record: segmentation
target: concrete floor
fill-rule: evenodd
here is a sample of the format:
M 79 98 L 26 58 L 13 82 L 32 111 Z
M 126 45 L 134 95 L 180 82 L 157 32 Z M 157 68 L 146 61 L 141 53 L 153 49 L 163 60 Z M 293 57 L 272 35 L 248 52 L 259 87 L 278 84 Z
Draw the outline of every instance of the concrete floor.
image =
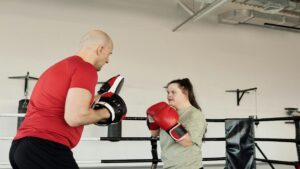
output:
M 90 168 L 92 167 L 88 168 L 80 168 L 83 169 L 149 169 L 152 167 L 150 166 L 141 166 L 137 167 L 131 166 L 123 167 L 117 166 L 119 167 L 98 167 Z M 210 166 L 205 166 L 205 169 L 224 169 L 224 165 L 208 165 Z M 274 165 L 274 168 L 277 169 L 296 169 L 292 166 L 282 165 Z M 272 168 L 268 165 L 263 164 L 259 164 L 256 169 L 270 169 Z M 157 169 L 162 169 L 162 166 L 158 166 Z
M 107 167 L 82 167 L 79 169 L 149 169 L 152 167 L 150 166 L 111 166 Z M 213 165 L 212 164 L 204 166 L 205 168 L 206 169 L 224 169 L 224 165 Z M 274 165 L 275 169 L 296 169 L 293 166 L 281 165 Z M 256 169 L 270 169 L 272 168 L 268 165 L 262 164 L 258 164 L 260 165 L 257 165 Z M 6 167 L 0 167 L 2 169 L 10 169 L 12 168 Z M 158 166 L 157 169 L 162 169 L 162 166 Z

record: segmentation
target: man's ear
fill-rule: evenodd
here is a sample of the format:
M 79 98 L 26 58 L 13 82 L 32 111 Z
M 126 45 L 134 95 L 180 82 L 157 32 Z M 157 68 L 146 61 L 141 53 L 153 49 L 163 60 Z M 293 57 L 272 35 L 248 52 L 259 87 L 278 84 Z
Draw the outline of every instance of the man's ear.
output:
M 101 45 L 100 44 L 97 48 L 97 54 L 100 55 L 101 55 L 101 54 L 103 51 L 104 47 Z

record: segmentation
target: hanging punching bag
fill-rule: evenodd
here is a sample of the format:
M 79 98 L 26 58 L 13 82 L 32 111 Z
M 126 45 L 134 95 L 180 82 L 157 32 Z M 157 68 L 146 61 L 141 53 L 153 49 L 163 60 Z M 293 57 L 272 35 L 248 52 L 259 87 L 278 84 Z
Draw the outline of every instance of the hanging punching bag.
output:
M 23 114 L 25 114 L 27 110 L 27 106 L 29 102 L 29 99 L 23 99 L 19 101 L 18 112 L 18 113 Z M 24 119 L 24 117 L 18 117 L 17 126 L 17 128 L 19 128 Z
M 254 130 L 253 119 L 251 118 L 244 118 L 240 119 L 229 119 L 225 120 L 225 126 L 226 132 L 225 130 L 226 138 L 226 162 L 225 169 L 256 169 L 255 153 Z
M 18 109 L 18 113 L 23 114 L 25 114 L 27 110 L 27 106 L 29 102 L 29 99 L 27 99 L 28 89 L 28 81 L 33 79 L 34 80 L 38 80 L 38 78 L 29 76 L 29 72 L 26 72 L 28 73 L 24 76 L 20 76 L 8 77 L 11 79 L 25 79 L 24 90 L 24 95 L 25 99 L 21 99 L 19 102 Z M 17 126 L 19 128 L 24 119 L 24 117 L 18 117 Z

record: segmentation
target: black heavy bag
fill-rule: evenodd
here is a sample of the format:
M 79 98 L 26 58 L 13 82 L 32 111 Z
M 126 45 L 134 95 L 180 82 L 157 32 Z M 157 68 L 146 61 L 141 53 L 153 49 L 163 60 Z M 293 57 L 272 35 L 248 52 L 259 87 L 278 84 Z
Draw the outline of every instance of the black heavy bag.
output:
M 225 169 L 256 169 L 255 154 L 254 130 L 253 120 L 254 119 L 249 118 L 245 119 L 229 119 L 225 120 L 225 124 L 226 146 L 226 164 Z
M 29 99 L 23 99 L 19 101 L 18 112 L 18 113 L 23 114 L 25 114 L 27 110 L 27 106 L 29 102 Z M 24 119 L 24 117 L 18 117 L 17 126 L 17 128 L 19 128 Z

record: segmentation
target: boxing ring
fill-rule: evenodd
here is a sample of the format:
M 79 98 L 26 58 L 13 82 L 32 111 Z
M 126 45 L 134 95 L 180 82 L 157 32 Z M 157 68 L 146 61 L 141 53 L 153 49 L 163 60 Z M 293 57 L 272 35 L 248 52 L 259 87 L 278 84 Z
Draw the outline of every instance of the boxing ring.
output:
M 224 152 L 225 156 L 221 157 L 204 157 L 202 161 L 225 161 L 225 165 L 228 169 L 247 168 L 255 169 L 257 162 L 269 164 L 268 165 L 273 169 L 275 168 L 274 164 L 277 164 L 291 166 L 297 169 L 300 169 L 300 117 L 285 117 L 263 118 L 258 119 L 251 116 L 248 118 L 239 118 L 217 119 L 207 119 L 207 123 L 225 123 L 225 137 L 205 137 L 202 141 L 209 142 L 226 142 L 226 152 Z M 148 159 L 132 159 L 128 158 L 120 159 L 107 159 L 84 161 L 77 161 L 78 165 L 85 164 L 89 164 L 91 163 L 100 165 L 110 163 L 110 164 L 117 163 L 147 163 L 147 165 L 151 165 L 151 169 L 157 168 L 158 164 L 162 162 L 158 155 L 157 149 L 159 138 L 155 137 L 87 137 L 80 140 L 81 141 L 104 141 L 117 142 L 140 141 L 149 142 L 151 145 L 151 152 L 152 158 Z M 279 138 L 258 138 L 254 137 L 254 125 L 257 125 L 262 122 L 269 122 L 272 121 L 292 121 L 295 126 L 295 139 Z M 298 161 L 284 161 L 269 159 L 263 150 L 259 145 L 260 142 L 274 142 L 291 143 L 295 144 Z M 14 117 L 23 118 L 25 114 L 23 113 L 19 113 L 17 114 L 0 114 L 0 117 Z M 127 117 L 123 120 L 138 121 L 146 122 L 146 117 Z M 6 137 L 0 137 L 0 140 L 12 140 L 14 137 L 8 136 Z M 9 166 L 9 162 L 4 161 L 0 162 L 0 166 Z M 263 158 L 256 158 L 256 154 L 260 154 Z M 241 163 L 238 161 L 245 161 L 245 158 L 247 163 Z M 231 153 L 238 151 L 240 153 Z M 245 139 L 247 143 L 244 145 Z M 119 151 L 114 149 L 114 152 Z M 240 146 L 237 148 L 236 144 Z M 240 148 L 244 146 L 246 148 Z

